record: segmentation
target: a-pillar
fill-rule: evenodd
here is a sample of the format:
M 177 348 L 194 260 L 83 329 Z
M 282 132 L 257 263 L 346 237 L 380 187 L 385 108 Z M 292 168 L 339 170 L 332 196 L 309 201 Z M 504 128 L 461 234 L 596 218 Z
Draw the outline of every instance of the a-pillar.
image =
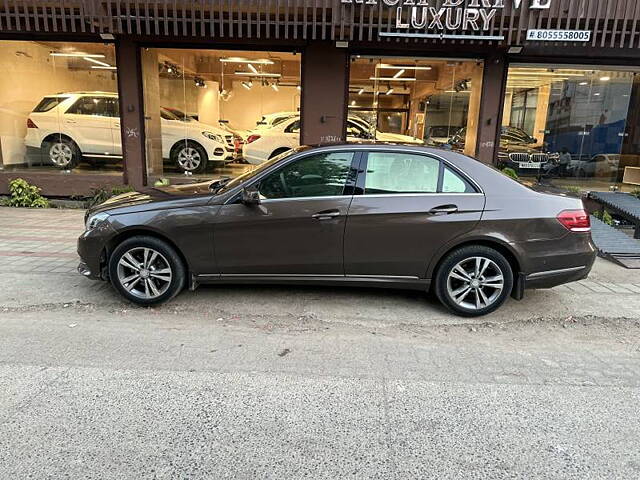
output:
M 508 64 L 506 56 L 502 54 L 495 54 L 485 59 L 481 94 L 476 158 L 484 163 L 490 164 L 497 163 L 499 143 L 502 119 L 502 112 L 506 87 Z
M 346 49 L 336 48 L 332 42 L 312 42 L 305 49 L 302 60 L 301 138 L 301 143 L 310 145 L 334 143 L 345 140 L 349 77 L 349 55 Z
M 125 182 L 135 189 L 141 189 L 146 185 L 145 156 L 144 105 L 143 101 L 142 78 L 140 56 L 140 50 L 135 42 L 125 37 L 118 37 L 116 41 L 116 59 L 118 70 L 118 86 L 120 113 L 121 136 L 122 140 L 124 175 Z

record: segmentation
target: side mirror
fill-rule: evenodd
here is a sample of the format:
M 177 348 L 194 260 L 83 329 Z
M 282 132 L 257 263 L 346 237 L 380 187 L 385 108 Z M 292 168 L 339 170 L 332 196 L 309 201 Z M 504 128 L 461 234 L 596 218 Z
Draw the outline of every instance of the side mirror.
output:
M 245 205 L 249 206 L 250 205 L 256 205 L 260 204 L 260 195 L 258 190 L 254 189 L 249 189 L 243 188 L 241 194 L 241 202 Z

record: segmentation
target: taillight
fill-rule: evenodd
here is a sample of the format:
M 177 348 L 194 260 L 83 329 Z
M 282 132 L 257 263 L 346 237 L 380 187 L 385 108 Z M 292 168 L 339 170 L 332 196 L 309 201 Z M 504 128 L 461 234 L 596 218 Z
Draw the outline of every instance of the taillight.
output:
M 248 144 L 261 138 L 260 135 L 251 135 L 247 138 L 246 143 Z
M 36 124 L 29 118 L 27 120 L 27 128 L 38 128 Z
M 589 232 L 591 229 L 589 214 L 583 209 L 578 210 L 566 210 L 561 212 L 557 217 L 558 220 L 564 227 L 573 232 Z

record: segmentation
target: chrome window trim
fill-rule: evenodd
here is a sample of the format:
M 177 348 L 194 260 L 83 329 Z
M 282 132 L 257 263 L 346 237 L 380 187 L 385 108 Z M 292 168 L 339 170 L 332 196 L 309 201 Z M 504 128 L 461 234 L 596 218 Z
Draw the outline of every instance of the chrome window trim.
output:
M 456 193 L 452 192 L 430 193 L 440 195 L 446 194 L 477 195 L 477 194 L 486 195 L 481 186 L 468 174 L 461 168 L 453 164 L 443 157 L 435 153 L 422 151 L 418 149 L 426 147 L 420 147 L 416 150 L 395 145 L 390 150 L 388 145 L 379 145 L 373 144 L 369 145 L 356 143 L 351 145 L 347 144 L 314 148 L 300 152 L 294 153 L 282 164 L 274 165 L 258 177 L 253 179 L 247 183 L 238 185 L 234 191 L 226 192 L 230 196 L 222 205 L 224 206 L 232 203 L 241 189 L 252 186 L 274 170 L 281 168 L 294 161 L 320 152 L 339 152 L 344 151 L 355 155 L 360 152 L 377 151 L 398 152 L 428 156 L 437 159 L 470 182 L 477 191 L 468 193 L 460 192 Z M 355 197 L 373 195 L 352 195 Z M 295 198 L 306 198 L 304 197 L 293 197 L 288 200 Z M 383 194 L 391 196 L 399 194 Z
M 380 197 L 404 197 L 427 196 L 432 196 L 455 195 L 480 196 L 483 196 L 484 194 L 476 192 L 471 193 L 459 192 L 428 192 L 424 193 L 399 193 L 377 194 L 370 194 L 358 195 L 357 197 L 375 198 Z
M 333 195 L 329 196 L 320 196 L 298 197 L 289 197 L 281 198 L 261 199 L 261 204 L 268 203 L 287 201 L 300 201 L 309 200 L 338 199 L 349 199 L 354 195 Z

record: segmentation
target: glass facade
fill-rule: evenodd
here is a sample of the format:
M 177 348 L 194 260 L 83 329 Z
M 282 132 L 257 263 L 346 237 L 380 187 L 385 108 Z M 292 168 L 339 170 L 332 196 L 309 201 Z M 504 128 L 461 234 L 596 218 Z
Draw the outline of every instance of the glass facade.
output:
M 640 164 L 637 122 L 633 119 L 638 108 L 638 77 L 635 71 L 609 68 L 541 66 L 516 65 L 509 68 L 498 159 L 500 166 L 514 169 L 520 177 L 549 184 L 564 190 L 572 189 L 591 190 L 629 189 L 633 186 L 624 180 L 626 174 L 628 180 L 637 170 Z
M 176 179 L 194 175 L 210 177 L 212 173 L 234 176 L 241 174 L 248 168 L 245 158 L 251 158 L 253 163 L 260 163 L 285 150 L 299 145 L 299 114 L 301 93 L 300 78 L 300 55 L 284 52 L 171 49 L 143 49 L 142 56 L 146 141 L 146 167 L 150 182 L 162 177 Z
M 417 58 L 390 58 L 354 56 L 351 60 L 349 94 L 349 112 L 347 138 L 367 138 L 383 141 L 423 144 L 462 151 L 469 155 L 475 155 L 483 68 L 482 62 L 474 60 L 452 60 Z
M 0 45 L 0 66 L 4 74 L 0 77 L 0 168 L 7 172 L 29 171 L 55 175 L 66 174 L 80 175 L 86 173 L 122 176 L 122 152 L 116 74 L 115 51 L 112 45 L 100 43 L 81 43 L 26 41 L 2 41 Z

